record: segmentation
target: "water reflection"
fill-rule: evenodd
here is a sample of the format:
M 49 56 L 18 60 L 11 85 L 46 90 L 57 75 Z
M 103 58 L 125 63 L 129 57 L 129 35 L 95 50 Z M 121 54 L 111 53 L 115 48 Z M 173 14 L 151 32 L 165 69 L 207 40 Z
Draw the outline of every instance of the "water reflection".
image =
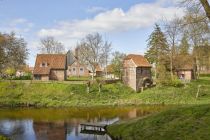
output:
M 1 120 L 0 123 L 0 134 L 1 134 L 15 140 L 17 139 L 18 140 L 34 140 L 36 139 L 35 136 L 33 128 L 33 121 L 31 120 Z
M 85 132 L 81 133 L 80 123 L 92 122 L 93 123 L 111 124 L 115 122 L 120 120 L 124 120 L 132 118 L 135 118 L 139 116 L 144 116 L 151 113 L 159 111 L 167 107 L 163 106 L 147 106 L 143 107 L 120 107 L 110 108 L 112 107 L 104 108 L 75 108 L 53 109 L 0 109 L 0 134 L 8 137 L 13 140 L 112 140 L 107 134 L 101 133 L 89 132 Z

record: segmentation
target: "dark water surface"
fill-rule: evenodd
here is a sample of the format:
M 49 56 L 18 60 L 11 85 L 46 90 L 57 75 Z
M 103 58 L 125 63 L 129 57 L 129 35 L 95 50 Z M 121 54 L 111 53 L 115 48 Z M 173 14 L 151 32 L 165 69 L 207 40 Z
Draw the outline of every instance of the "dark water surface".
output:
M 154 106 L 149 106 L 127 107 L 101 107 L 79 108 L 74 107 L 70 108 L 41 108 L 37 109 L 33 108 L 25 108 L 7 109 L 9 108 L 0 109 L 0 135 L 8 137 L 12 140 L 111 140 L 110 136 L 106 134 L 98 135 L 100 134 L 87 134 L 81 133 L 80 123 L 94 123 L 111 124 L 120 120 L 126 120 L 147 115 L 153 113 L 158 112 L 166 108 L 166 106 Z

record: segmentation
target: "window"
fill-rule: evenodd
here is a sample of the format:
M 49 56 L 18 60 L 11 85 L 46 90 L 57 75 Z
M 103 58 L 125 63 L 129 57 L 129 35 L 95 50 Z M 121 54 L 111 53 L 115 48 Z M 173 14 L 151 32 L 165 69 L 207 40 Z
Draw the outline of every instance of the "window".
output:
M 49 64 L 45 62 L 42 62 L 40 65 L 40 67 L 47 67 Z
M 80 75 L 84 74 L 84 68 L 80 68 Z
M 34 76 L 35 80 L 41 80 L 41 76 L 37 75 Z
M 42 67 L 45 67 L 45 63 L 42 63 Z
M 69 72 L 71 72 L 71 68 L 70 67 Z
M 75 75 L 76 75 L 76 68 L 72 68 L 72 74 Z

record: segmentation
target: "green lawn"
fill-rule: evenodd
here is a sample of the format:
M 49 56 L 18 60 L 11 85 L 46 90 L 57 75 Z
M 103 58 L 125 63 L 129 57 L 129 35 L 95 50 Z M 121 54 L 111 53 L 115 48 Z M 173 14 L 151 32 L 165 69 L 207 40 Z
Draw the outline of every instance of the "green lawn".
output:
M 120 104 L 123 98 L 123 104 L 129 104 L 131 103 L 124 99 L 131 94 L 135 94 L 131 89 L 127 87 L 120 83 L 114 84 L 104 85 L 100 94 L 98 91 L 98 87 L 96 84 L 91 86 L 89 95 L 86 91 L 86 84 L 79 84 L 57 83 L 27 83 L 29 84 L 17 82 L 13 83 L 7 82 L 0 82 L 0 105 L 14 105 L 12 106 L 20 105 L 29 105 L 44 106 L 48 107 L 53 106 L 57 107 L 62 106 L 94 106 L 109 105 L 113 105 Z
M 103 85 L 101 93 L 98 92 L 98 88 L 97 83 L 91 86 L 89 95 L 86 92 L 86 84 L 79 81 L 79 84 L 77 81 L 53 82 L 44 83 L 42 82 L 25 82 L 15 81 L 11 82 L 7 81 L 0 82 L 0 105 L 7 105 L 11 106 L 22 105 L 30 105 L 51 107 L 68 106 L 90 106 L 113 105 L 128 105 L 151 104 L 205 104 L 210 103 L 210 77 L 201 77 L 201 79 L 190 83 L 185 86 L 180 88 L 176 87 L 155 87 L 148 89 L 141 93 L 136 93 L 128 87 L 120 83 L 111 84 Z M 198 85 L 201 85 L 200 93 L 198 98 L 196 98 L 196 94 L 198 89 Z
M 144 91 L 143 94 L 140 94 L 136 96 L 140 99 L 141 99 L 143 103 L 148 104 L 163 104 L 161 103 L 168 104 L 206 104 L 210 103 L 210 77 L 201 77 L 200 79 L 187 84 L 185 87 L 155 87 L 151 89 Z M 196 96 L 198 89 L 198 85 L 202 85 L 201 86 L 198 99 Z
M 141 140 L 139 139 L 146 140 L 209 140 L 210 138 L 210 105 L 198 105 L 196 106 L 180 107 L 159 113 L 145 118 L 141 118 L 133 120 L 129 120 L 129 121 L 111 125 L 107 129 L 109 133 L 112 137 L 117 138 L 123 140 Z

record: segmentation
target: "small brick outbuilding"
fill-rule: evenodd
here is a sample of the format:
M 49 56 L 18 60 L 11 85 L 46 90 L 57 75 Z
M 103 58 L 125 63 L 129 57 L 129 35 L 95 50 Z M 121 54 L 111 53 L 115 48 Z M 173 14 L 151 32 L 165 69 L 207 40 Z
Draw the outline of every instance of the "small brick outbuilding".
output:
M 131 54 L 127 55 L 123 62 L 123 81 L 125 85 L 127 85 L 133 89 L 138 92 L 141 88 L 152 84 L 152 77 L 151 70 L 152 66 L 151 65 L 144 56 L 135 54 Z
M 41 80 L 45 81 L 50 80 L 57 80 L 62 81 L 66 79 L 66 68 L 67 70 L 66 61 L 66 55 L 64 54 L 38 54 L 36 58 L 35 67 L 34 66 L 33 76 L 35 80 Z

